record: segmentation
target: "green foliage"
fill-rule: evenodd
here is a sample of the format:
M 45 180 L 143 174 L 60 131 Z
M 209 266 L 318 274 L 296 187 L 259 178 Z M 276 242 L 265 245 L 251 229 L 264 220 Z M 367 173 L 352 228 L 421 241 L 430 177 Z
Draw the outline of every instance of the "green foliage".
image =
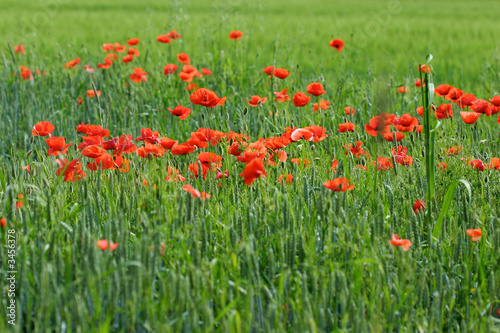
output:
M 429 124 L 415 113 L 423 98 L 414 84 L 421 59 L 429 52 L 434 55 L 432 84 L 451 84 L 486 100 L 500 91 L 497 42 L 499 1 L 429 1 L 423 2 L 349 1 L 216 1 L 61 1 L 49 8 L 44 2 L 8 0 L 2 4 L 0 34 L 13 46 L 24 42 L 27 55 L 17 54 L 5 43 L 0 50 L 3 56 L 0 77 L 0 217 L 6 217 L 7 228 L 0 228 L 0 332 L 163 332 L 194 331 L 246 332 L 321 331 L 499 331 L 500 296 L 500 172 L 492 168 L 479 173 L 466 164 L 467 156 L 488 162 L 500 152 L 497 118 L 481 116 L 475 125 L 463 124 L 455 104 L 454 117 L 433 125 L 427 134 L 408 132 L 402 142 L 414 164 L 378 171 L 371 158 L 346 155 L 343 146 L 360 140 L 372 157 L 389 157 L 397 144 L 367 135 L 363 126 L 381 112 L 417 117 L 420 123 Z M 252 141 L 282 134 L 287 126 L 323 125 L 330 137 L 318 143 L 303 141 L 287 146 L 288 162 L 266 167 L 267 176 L 246 187 L 239 175 L 245 166 L 229 154 L 226 143 L 204 149 L 224 157 L 221 170 L 229 170 L 229 178 L 192 178 L 187 164 L 196 162 L 196 154 L 148 159 L 131 156 L 129 173 L 108 170 L 92 172 L 76 147 L 82 140 L 74 128 L 81 123 L 102 124 L 114 137 L 126 133 L 138 138 L 143 127 L 184 143 L 200 126 L 248 134 Z M 189 54 L 196 69 L 209 68 L 214 74 L 194 81 L 228 99 L 224 106 L 209 110 L 191 104 L 186 86 L 177 76 L 163 76 L 163 67 L 183 51 Z M 57 176 L 56 156 L 47 157 L 45 139 L 31 136 L 31 127 L 42 119 L 55 124 L 54 136 L 64 136 L 70 143 L 67 159 L 81 158 L 86 177 L 72 184 Z M 17 326 L 9 326 L 6 318 L 7 231 L 17 230 Z M 104 59 L 103 43 L 124 41 L 138 36 L 140 56 L 126 65 L 117 60 L 111 68 L 90 74 L 80 68 L 86 63 L 94 67 Z M 322 82 L 328 93 L 320 97 L 333 103 L 328 111 L 311 112 L 315 98 L 304 108 L 295 108 L 291 102 L 277 103 L 273 93 L 288 88 L 290 97 L 312 82 Z M 192 197 L 180 188 L 185 184 L 165 181 L 169 166 L 177 167 L 193 187 L 212 195 L 206 202 Z M 323 187 L 324 181 L 346 176 L 355 187 L 351 192 L 333 192 Z M 283 81 L 262 74 L 264 66 L 285 67 L 293 73 Z M 414 214 L 412 204 L 435 187 L 425 214 Z M 190 116 L 182 122 L 167 111 L 179 104 L 193 108 Z M 47 72 L 28 82 L 20 79 L 20 65 Z M 183 36 L 170 44 L 157 43 L 156 36 L 175 29 Z M 128 77 L 136 66 L 148 72 L 148 82 L 134 84 Z M 408 252 L 389 244 L 394 233 L 413 242 Z M 101 251 L 95 243 L 102 238 L 119 244 L 115 251 Z M 327 45 L 332 38 L 343 38 L 346 44 L 341 54 Z M 481 227 L 483 234 L 479 242 L 472 242 L 465 230 Z M 253 94 L 269 99 L 256 109 L 246 104 Z M 337 133 L 338 125 L 350 121 L 356 125 L 355 133 Z M 83 60 L 76 70 L 64 69 L 62 64 L 79 56 Z M 239 29 L 245 34 L 240 41 L 228 40 L 229 31 Z M 452 146 L 464 147 L 459 156 L 448 156 L 445 151 Z M 291 158 L 309 159 L 309 168 L 290 163 Z M 281 174 L 293 174 L 293 184 L 277 182 Z M 87 90 L 102 91 L 100 98 L 85 98 Z M 23 194 L 24 207 L 16 210 L 17 194 Z M 400 84 L 412 90 L 407 94 L 396 93 Z M 358 110 L 352 116 L 344 114 L 346 105 Z M 331 169 L 333 158 L 340 162 L 335 174 Z M 455 191 L 461 181 L 468 191 Z M 446 162 L 445 172 L 433 164 Z M 433 97 L 436 104 L 445 102 L 444 98 Z M 30 164 L 31 174 L 21 168 Z

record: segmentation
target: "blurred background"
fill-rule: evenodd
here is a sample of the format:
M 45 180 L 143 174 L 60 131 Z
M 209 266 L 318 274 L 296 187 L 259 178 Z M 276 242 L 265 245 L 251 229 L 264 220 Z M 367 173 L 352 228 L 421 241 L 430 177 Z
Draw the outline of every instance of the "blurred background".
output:
M 364 76 L 368 70 L 378 75 L 390 75 L 397 72 L 396 79 L 414 72 L 415 64 L 424 62 L 426 54 L 433 53 L 433 64 L 439 80 L 465 88 L 469 87 L 479 89 L 477 82 L 470 86 L 470 81 L 495 81 L 498 87 L 499 53 L 498 44 L 500 1 L 466 1 L 441 0 L 437 1 L 367 0 L 343 1 L 321 0 L 312 2 L 295 0 L 262 1 L 224 0 L 215 1 L 193 0 L 181 1 L 137 0 L 89 0 L 85 1 L 63 0 L 36 1 L 30 0 L 1 0 L 0 33 L 3 38 L 2 54 L 8 54 L 7 41 L 14 45 L 23 43 L 29 51 L 31 61 L 39 65 L 54 57 L 60 57 L 62 63 L 83 53 L 92 53 L 104 43 L 124 42 L 129 38 L 140 37 L 143 45 L 151 44 L 150 57 L 163 57 L 155 37 L 176 29 L 184 38 L 175 46 L 194 57 L 222 51 L 233 44 L 227 37 L 231 29 L 244 32 L 244 42 L 239 45 L 247 57 L 252 55 L 257 66 L 266 66 L 276 60 L 278 65 L 291 68 L 299 65 L 308 70 L 337 67 L 340 60 L 356 75 Z M 342 38 L 346 45 L 340 58 L 328 44 L 332 38 Z

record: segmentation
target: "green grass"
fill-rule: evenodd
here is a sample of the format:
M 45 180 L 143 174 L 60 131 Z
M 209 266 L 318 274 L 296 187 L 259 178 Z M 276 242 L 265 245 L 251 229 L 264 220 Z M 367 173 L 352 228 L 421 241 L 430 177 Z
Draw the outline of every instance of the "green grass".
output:
M 497 116 L 481 117 L 475 125 L 464 125 L 454 104 L 454 119 L 444 119 L 436 132 L 436 163 L 447 162 L 447 171 L 435 170 L 435 194 L 427 215 L 413 213 L 413 202 L 426 196 L 426 161 L 423 135 L 409 132 L 402 142 L 415 163 L 377 172 L 369 159 L 344 155 L 343 145 L 360 140 L 372 156 L 390 157 L 393 143 L 367 135 L 363 127 L 379 112 L 417 116 L 415 108 L 423 104 L 420 92 L 413 84 L 419 76 L 417 66 L 432 52 L 433 84 L 451 84 L 486 100 L 500 93 L 497 13 L 500 9 L 498 1 L 402 1 L 388 18 L 379 13 L 390 10 L 390 2 L 380 1 L 272 1 L 221 1 L 210 4 L 202 1 L 62 1 L 48 9 L 44 3 L 24 0 L 3 2 L 0 23 L 2 66 L 0 74 L 0 216 L 7 219 L 7 228 L 0 228 L 0 331 L 22 332 L 157 332 L 200 331 L 236 332 L 329 331 L 500 331 L 500 212 L 500 171 L 475 171 L 459 158 L 480 158 L 488 164 L 492 157 L 500 157 Z M 130 155 L 130 173 L 107 170 L 94 172 L 85 167 L 90 161 L 75 148 L 83 140 L 74 128 L 81 123 L 102 124 L 114 137 L 126 133 L 138 138 L 143 127 L 184 143 L 200 126 L 248 134 L 251 142 L 284 133 L 286 126 L 324 125 L 330 137 L 318 143 L 300 141 L 287 146 L 288 162 L 266 167 L 268 176 L 246 186 L 239 175 L 245 166 L 228 153 L 227 143 L 198 150 L 192 155 L 144 159 Z M 209 67 L 214 74 L 194 81 L 228 99 L 223 107 L 208 110 L 190 103 L 186 84 L 176 76 L 163 76 L 164 64 L 177 63 L 176 53 L 187 52 L 196 68 Z M 55 124 L 54 136 L 64 136 L 70 143 L 67 159 L 81 158 L 86 177 L 72 184 L 57 176 L 56 156 L 47 157 L 45 139 L 31 136 L 31 127 L 42 119 Z M 333 102 L 329 110 L 317 113 L 311 111 L 315 96 L 304 109 L 274 102 L 273 92 L 288 88 L 290 96 L 319 80 L 328 92 L 320 98 Z M 140 56 L 127 65 L 117 61 L 110 69 L 89 74 L 81 69 L 85 63 L 95 67 L 104 60 L 103 43 L 124 42 L 131 37 L 140 37 Z M 8 230 L 17 230 L 16 327 L 7 323 Z M 192 179 L 188 167 L 202 150 L 223 156 L 222 170 L 229 170 L 229 178 L 215 180 L 212 172 L 206 179 Z M 323 187 L 324 181 L 346 176 L 356 189 L 349 192 L 333 192 Z M 268 79 L 262 72 L 263 67 L 276 64 L 293 72 L 286 80 Z M 19 78 L 20 65 L 47 71 L 30 82 Z M 188 180 L 185 184 L 164 181 L 169 166 L 176 166 Z M 180 188 L 187 183 L 212 195 L 206 202 L 190 196 Z M 194 111 L 182 122 L 167 111 L 180 103 Z M 389 244 L 392 233 L 412 241 L 408 253 Z M 136 66 L 148 72 L 148 81 L 135 85 L 128 77 Z M 157 43 L 156 36 L 175 29 L 183 36 L 169 44 Z M 115 252 L 101 251 L 95 244 L 100 238 L 120 243 Z M 253 108 L 245 102 L 253 95 L 269 97 L 263 107 Z M 470 184 L 472 197 L 461 184 L 450 198 L 448 187 L 460 178 Z M 350 120 L 357 126 L 354 133 L 337 133 L 338 125 Z M 332 38 L 342 38 L 346 44 L 341 54 L 327 45 Z M 12 55 L 7 44 L 24 43 L 27 54 Z M 76 71 L 64 69 L 62 64 L 79 56 L 83 60 Z M 481 241 L 472 243 L 465 230 L 482 228 Z M 93 84 L 103 93 L 98 100 L 84 97 Z M 306 168 L 290 163 L 292 158 L 307 158 L 312 164 Z M 236 29 L 245 33 L 240 41 L 228 40 L 229 31 Z M 463 146 L 460 156 L 447 157 L 446 148 Z M 293 184 L 278 183 L 279 174 L 293 174 Z M 25 194 L 23 209 L 14 208 L 19 193 Z M 353 106 L 357 111 L 353 117 L 345 116 L 344 106 Z M 439 218 L 442 228 L 433 240 L 433 224 Z M 412 90 L 403 96 L 396 92 L 402 83 Z M 330 169 L 334 157 L 340 164 L 335 175 Z M 21 169 L 27 164 L 34 169 L 30 174 Z M 162 242 L 165 246 L 164 256 L 159 254 Z M 354 167 L 365 164 L 367 172 Z M 437 105 L 446 101 L 434 96 Z

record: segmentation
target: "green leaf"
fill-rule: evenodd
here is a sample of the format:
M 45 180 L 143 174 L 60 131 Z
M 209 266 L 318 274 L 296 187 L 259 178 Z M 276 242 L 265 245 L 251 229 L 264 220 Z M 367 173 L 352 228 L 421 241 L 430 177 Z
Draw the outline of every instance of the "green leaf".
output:
M 437 222 L 434 226 L 432 237 L 437 241 L 442 231 L 442 223 L 444 218 L 448 213 L 456 188 L 461 182 L 465 187 L 469 196 L 469 200 L 472 196 L 471 185 L 467 180 L 463 179 L 459 179 L 451 183 L 446 193 Z

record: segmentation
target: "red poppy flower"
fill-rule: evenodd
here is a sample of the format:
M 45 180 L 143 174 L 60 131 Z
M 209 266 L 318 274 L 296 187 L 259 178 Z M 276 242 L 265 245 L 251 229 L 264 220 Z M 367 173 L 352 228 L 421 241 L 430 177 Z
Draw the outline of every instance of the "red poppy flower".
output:
M 88 65 L 84 65 L 83 68 L 84 69 L 89 73 L 94 73 L 95 71 L 93 68 Z
M 402 114 L 404 115 L 399 118 L 394 118 L 393 120 L 393 124 L 399 131 L 404 132 L 412 132 L 416 126 L 417 127 L 419 124 L 417 118 L 413 117 L 412 117 L 408 114 Z
M 186 178 L 181 175 L 180 174 L 179 170 L 171 166 L 168 166 L 167 172 L 167 176 L 163 177 L 168 181 L 172 181 L 175 182 L 179 181 L 182 182 L 186 181 Z
M 404 87 L 406 86 L 400 86 L 398 89 L 398 93 L 408 93 L 411 91 L 407 88 Z
M 138 67 L 134 68 L 134 73 L 130 75 L 129 74 L 130 79 L 134 82 L 139 83 L 142 81 L 146 82 L 147 81 L 147 77 L 145 76 L 149 73 L 143 71 L 142 68 L 136 68 Z
M 309 84 L 306 89 L 306 91 L 307 93 L 315 96 L 319 96 L 326 93 L 322 84 L 318 82 L 314 82 L 314 83 Z
M 136 142 L 143 141 L 153 144 L 161 142 L 160 141 L 159 136 L 159 132 L 157 131 L 153 132 L 150 128 L 141 128 L 141 136 L 136 138 L 135 140 Z
M 184 155 L 188 154 L 193 153 L 196 148 L 195 146 L 188 143 L 182 143 L 180 144 L 174 145 L 171 149 L 172 156 L 173 155 Z
M 365 151 L 364 150 L 361 146 L 363 145 L 363 142 L 359 141 L 356 141 L 354 146 L 351 144 L 347 144 L 343 146 L 343 148 L 346 152 L 346 155 L 350 154 L 348 153 L 350 152 L 354 157 L 358 158 L 364 156 L 369 157 L 369 153 Z
M 281 150 L 279 150 L 275 151 L 269 152 L 269 164 L 273 165 L 277 162 L 276 159 L 276 157 L 278 161 L 283 162 L 283 163 L 287 161 L 288 155 L 285 151 Z
M 311 97 L 302 92 L 297 92 L 299 93 L 294 94 L 293 99 L 293 104 L 297 107 L 302 107 L 306 105 L 310 101 Z
M 194 177 L 198 178 L 199 174 L 199 165 L 197 164 L 188 164 L 189 170 L 194 176 Z M 204 181 L 206 179 L 206 175 L 208 171 L 208 167 L 204 165 L 202 165 L 202 176 Z M 191 177 L 192 179 L 193 177 L 193 176 Z
M 447 164 L 444 162 L 440 162 L 442 163 L 439 163 L 438 167 L 440 170 L 445 171 L 447 167 Z
M 47 121 L 41 121 L 33 126 L 32 131 L 32 135 L 35 136 L 47 136 L 47 135 L 51 136 L 51 134 L 54 130 L 55 128 L 53 124 Z
M 256 158 L 247 164 L 240 176 L 244 178 L 244 183 L 249 186 L 258 178 L 261 176 L 267 176 L 262 160 L 258 158 Z
M 33 76 L 32 71 L 28 68 L 24 66 L 20 66 L 21 73 L 20 73 L 23 80 L 33 80 Z M 15 76 L 15 73 L 14 74 Z
M 476 169 L 480 171 L 484 171 L 487 167 L 481 159 L 475 159 L 470 161 L 469 160 L 469 165 L 473 166 Z
M 230 39 L 235 40 L 239 40 L 243 35 L 244 34 L 240 31 L 236 30 L 237 31 L 232 31 L 229 36 Z
M 203 165 L 201 166 L 206 166 L 208 170 L 212 171 L 216 171 L 217 168 L 221 168 L 222 166 L 222 157 L 214 153 L 207 152 L 203 152 L 198 155 L 198 161 Z
M 77 58 L 75 59 L 70 61 L 64 64 L 64 68 L 68 68 L 70 69 L 75 68 L 77 64 L 79 64 L 81 60 L 79 59 L 81 58 Z
M 92 145 L 94 145 L 101 146 L 104 141 L 105 140 L 101 137 L 96 135 L 88 135 L 90 136 L 83 137 L 81 138 L 85 141 L 78 146 L 78 149 L 84 149 L 89 146 Z
M 280 183 L 292 183 L 293 177 L 293 176 L 289 174 L 283 175 L 283 174 L 278 177 L 279 184 Z M 284 178 L 284 177 L 286 177 L 285 181 Z
M 162 137 L 160 141 L 160 144 L 164 149 L 169 150 L 175 145 L 179 142 L 177 140 L 173 140 L 167 137 Z
M 500 96 L 494 96 L 491 100 L 490 98 L 490 102 L 495 106 L 500 107 Z
M 170 35 L 161 35 L 157 36 L 157 41 L 161 43 L 167 43 L 167 44 L 171 42 L 171 40 L 169 36 Z
M 106 52 L 108 52 L 114 49 L 114 47 L 112 43 L 105 43 L 102 45 L 102 49 Z
M 95 91 L 93 90 L 87 90 L 86 97 L 91 98 L 95 97 Z M 99 89 L 97 92 L 97 96 L 100 96 L 101 95 L 101 91 Z
M 202 74 L 208 76 L 212 75 L 212 72 L 207 68 L 202 68 L 201 70 Z
M 469 107 L 473 112 L 486 114 L 486 116 L 488 116 L 492 115 L 493 111 L 492 107 L 494 107 L 494 106 L 485 100 L 481 99 L 477 99 L 477 100 L 472 101 L 469 106 Z
M 322 110 L 327 110 L 331 104 L 332 103 L 324 100 L 320 100 L 320 105 L 319 105 Z M 313 111 L 316 112 L 319 110 L 318 105 L 318 103 L 314 103 L 313 106 Z
M 86 175 L 81 169 L 81 164 L 77 158 L 68 163 L 67 159 L 57 159 L 56 162 L 60 167 L 55 173 L 59 176 L 63 173 L 64 179 L 62 180 L 73 182 L 80 179 L 85 177 Z
M 188 82 L 192 82 L 193 78 L 193 76 L 185 72 L 181 71 L 179 74 L 179 78 L 185 82 L 190 83 Z
M 198 85 L 195 83 L 191 83 L 187 85 L 187 90 L 191 92 L 192 91 L 194 90 L 195 91 L 199 89 Z
M 462 118 L 463 121 L 468 124 L 474 124 L 481 115 L 481 113 L 461 111 L 460 114 Z
M 335 173 L 336 173 L 339 163 L 336 159 L 333 159 L 332 164 L 330 170 L 334 172 Z
M 292 73 L 290 71 L 289 73 L 286 69 L 282 68 L 275 68 L 272 73 L 272 75 L 281 79 L 285 79 L 287 77 Z
M 446 118 L 452 118 L 453 116 L 453 108 L 451 103 L 445 104 L 447 103 L 443 103 L 438 106 L 437 110 L 435 110 L 435 117 L 440 120 Z
M 335 179 L 328 181 L 323 184 L 325 188 L 329 189 L 333 191 L 343 191 L 341 192 L 347 191 L 351 191 L 356 186 L 352 185 L 349 185 L 349 180 L 346 178 L 335 178 Z
M 104 251 L 108 249 L 108 246 L 110 251 L 114 251 L 118 246 L 120 244 L 116 243 L 111 243 L 111 245 L 107 239 L 101 239 L 103 240 L 98 240 L 96 243 L 99 248 Z
M 443 97 L 447 95 L 453 87 L 449 85 L 445 84 L 444 85 L 440 85 L 435 88 L 434 91 L 435 94 L 440 97 Z
M 280 102 L 284 102 L 288 100 L 290 100 L 290 98 L 287 94 L 288 89 L 285 89 L 280 92 L 274 92 L 274 94 L 278 97 L 275 100 L 275 101 Z
M 344 41 L 341 39 L 334 39 L 330 41 L 329 45 L 334 48 L 338 50 L 339 54 L 341 52 L 344 46 Z
M 224 173 L 220 171 L 217 171 L 215 179 L 228 178 L 229 176 L 229 171 L 227 170 L 225 170 Z
M 346 115 L 351 116 L 349 115 L 354 115 L 356 111 L 354 108 L 350 107 L 345 107 L 344 112 L 345 110 Z
M 125 63 L 131 62 L 133 60 L 134 56 L 132 55 L 128 55 L 126 57 L 125 55 L 122 59 L 122 62 Z
M 20 53 L 25 54 L 26 52 L 24 48 L 24 45 L 22 44 L 18 44 L 20 45 L 14 46 L 14 49 L 16 54 Z
M 109 58 L 105 58 L 105 63 L 99 64 L 98 64 L 97 68 L 99 68 L 106 69 L 110 67 L 113 63 Z
M 128 51 L 127 50 L 127 54 L 132 56 L 134 57 L 138 57 L 140 54 L 139 50 L 138 50 L 134 48 L 130 47 Z
M 459 154 L 461 151 L 462 153 L 462 147 L 453 146 L 452 148 L 447 149 L 446 153 L 447 153 L 448 156 L 455 156 Z
M 108 53 L 106 56 L 107 59 L 112 60 L 118 60 L 118 55 L 114 53 Z
M 183 186 L 182 189 L 192 195 L 193 199 L 195 197 L 197 197 L 203 200 L 207 200 L 206 199 L 211 197 L 211 195 L 207 193 L 203 192 L 201 193 L 197 190 L 192 187 L 190 184 Z
M 400 146 L 397 146 L 397 150 L 394 148 L 390 149 L 395 159 L 396 163 L 398 163 L 405 166 L 408 166 L 413 164 L 413 158 L 410 156 L 406 155 L 408 149 L 406 147 L 402 146 L 398 145 Z
M 455 101 L 460 108 L 464 108 L 471 105 L 471 103 L 477 99 L 475 96 L 475 95 L 468 93 L 464 94 L 463 94 Z
M 23 201 L 24 195 L 22 194 L 18 194 L 18 200 L 15 205 L 17 209 L 21 209 L 23 206 Z
M 394 246 L 401 247 L 406 251 L 408 251 L 412 244 L 410 240 L 406 239 L 400 239 L 400 238 L 397 234 L 393 234 L 390 243 Z
M 140 39 L 138 38 L 133 38 L 128 40 L 127 39 L 127 44 L 130 46 L 134 46 L 138 44 L 140 41 Z
M 4 218 L 3 217 L 0 221 L 0 225 L 4 228 L 6 228 L 7 222 L 6 224 L 6 219 Z
M 76 128 L 77 132 L 85 134 L 94 136 L 95 135 L 103 137 L 109 137 L 109 130 L 105 129 L 103 129 L 101 125 L 94 125 L 86 124 L 86 125 L 82 122 L 79 126 L 78 124 Z
M 464 93 L 463 91 L 457 88 L 453 87 L 452 86 L 448 93 L 445 97 L 445 99 L 455 102 L 459 100 L 460 98 Z
M 170 75 L 174 73 L 178 68 L 178 66 L 174 64 L 166 64 L 164 68 L 164 75 Z
M 304 160 L 297 158 L 293 158 L 292 160 L 291 158 L 291 163 L 294 164 L 296 164 L 300 166 L 301 164 L 304 168 L 305 166 L 310 164 L 310 161 L 307 159 L 302 159 Z
M 376 163 L 375 161 L 372 161 L 372 165 L 375 165 L 375 163 L 377 167 L 377 171 L 384 170 L 382 171 L 386 171 L 393 167 L 392 159 L 384 157 L 379 156 L 378 155 Z
M 180 120 L 184 120 L 190 115 L 191 111 L 191 109 L 186 107 L 182 107 L 181 105 L 177 105 L 173 110 L 169 108 L 168 109 L 172 115 L 177 116 L 178 116 Z
M 466 234 L 470 237 L 473 242 L 477 242 L 481 238 L 482 234 L 482 230 L 478 228 L 474 229 L 467 229 Z
M 390 141 L 390 142 L 394 141 L 394 134 L 396 134 L 396 142 L 398 142 L 402 140 L 405 136 L 404 133 L 396 132 L 389 132 L 383 136 L 386 141 Z
M 179 34 L 178 34 L 176 30 L 173 30 L 167 34 L 170 38 L 174 40 L 179 39 L 183 36 Z
M 207 128 L 199 128 L 196 132 L 192 132 L 191 134 L 192 138 L 196 138 L 207 143 L 209 140 L 213 147 L 214 146 L 218 143 L 222 142 L 228 136 L 224 133 L 219 131 L 212 130 Z
M 415 86 L 418 87 L 422 87 L 422 84 L 425 88 L 425 84 L 423 80 L 419 79 L 417 79 L 416 83 L 415 81 Z
M 153 157 L 155 158 L 163 156 L 164 152 L 164 150 L 162 146 L 160 146 L 146 142 L 144 146 L 137 149 L 137 154 L 142 158 L 146 158 Z
M 421 199 L 417 199 L 414 203 L 413 209 L 415 214 L 419 214 L 419 213 L 424 211 L 426 207 L 426 206 L 425 202 Z
M 275 68 L 272 66 L 268 66 L 264 68 L 263 71 L 266 74 L 270 76 L 272 76 L 272 74 Z
M 193 66 L 186 64 L 183 67 L 183 72 L 184 72 L 193 77 L 202 77 L 203 75 Z
M 212 91 L 204 88 L 201 88 L 192 93 L 190 97 L 190 101 L 194 104 L 212 108 L 218 106 L 220 106 L 224 104 L 226 100 L 226 97 L 220 98 Z
M 392 125 L 394 120 L 396 117 L 395 115 L 389 114 L 382 112 L 378 116 L 371 118 L 369 124 L 365 125 L 365 129 L 368 134 L 376 137 L 379 133 L 382 135 L 389 133 L 390 129 L 390 125 Z
M 306 129 L 300 128 L 296 128 L 291 134 L 290 138 L 292 142 L 295 142 L 300 140 L 303 139 L 308 141 L 312 141 L 313 139 L 313 133 L 310 131 Z
M 120 53 L 125 52 L 126 48 L 126 46 L 125 45 L 121 45 L 118 43 L 114 43 L 114 47 L 113 51 L 114 51 L 118 53 Z
M 431 69 L 431 67 L 427 65 L 421 64 L 423 65 L 419 65 L 418 69 L 423 73 L 429 74 Z
M 498 158 L 492 158 L 490 162 L 489 168 L 491 169 L 495 168 L 493 169 L 499 170 L 500 168 L 500 159 Z
M 105 154 L 106 150 L 103 148 L 99 146 L 95 145 L 90 145 L 83 149 L 81 152 L 82 155 L 91 158 L 97 158 Z
M 423 117 L 424 113 L 424 109 L 423 106 L 419 106 L 421 107 L 417 107 L 416 110 L 416 111 L 420 117 Z M 435 111 L 434 108 L 433 104 L 432 106 L 431 104 L 431 109 Z
M 267 97 L 261 97 L 257 95 L 253 95 L 250 101 L 248 101 L 248 104 L 253 107 L 257 107 L 258 105 L 263 104 L 267 101 Z
M 248 163 L 255 159 L 261 159 L 261 160 L 265 158 L 267 151 L 267 149 L 264 143 L 260 141 L 256 141 L 256 142 L 248 144 L 245 148 L 243 152 L 237 155 L 238 162 L 239 161 L 243 163 Z
M 27 170 L 28 174 L 29 173 L 31 172 L 30 167 L 30 165 L 25 165 L 27 166 L 22 167 L 22 170 Z M 493 162 L 493 159 L 492 160 Z
M 99 169 L 103 170 L 112 169 L 116 169 L 115 163 L 112 156 L 107 153 L 105 153 L 101 155 L 95 158 L 94 158 L 92 163 L 88 163 L 87 166 L 90 170 L 95 171 Z
M 348 123 L 339 124 L 339 128 L 338 131 L 342 133 L 347 132 L 354 132 L 355 128 L 355 125 L 351 122 L 346 122 Z
M 51 156 L 52 155 L 57 156 L 60 154 L 66 154 L 68 150 L 67 147 L 71 146 L 74 143 L 66 144 L 65 142 L 65 138 L 63 137 L 50 137 L 47 139 L 45 139 L 47 144 L 50 148 L 47 152 L 47 156 Z
M 179 62 L 186 64 L 189 64 L 190 63 L 190 59 L 188 55 L 185 53 L 179 53 L 181 54 L 177 54 L 177 58 Z

